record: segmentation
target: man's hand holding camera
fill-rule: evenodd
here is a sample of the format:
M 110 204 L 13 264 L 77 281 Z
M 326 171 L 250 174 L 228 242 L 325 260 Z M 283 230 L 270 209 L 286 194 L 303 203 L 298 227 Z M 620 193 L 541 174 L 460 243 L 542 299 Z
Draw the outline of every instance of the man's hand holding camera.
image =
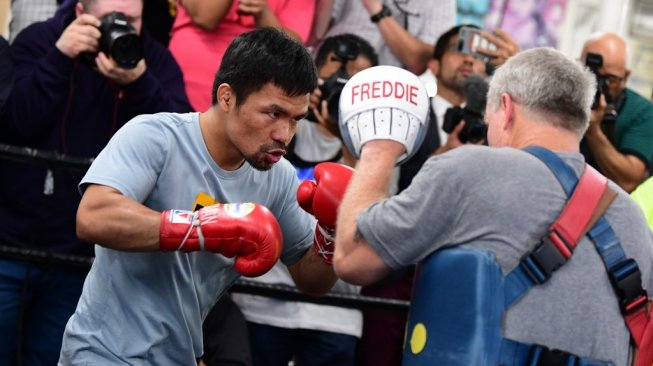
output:
M 138 79 L 146 70 L 145 60 L 141 59 L 137 64 L 135 68 L 129 69 L 122 68 L 116 64 L 114 60 L 108 57 L 103 52 L 99 52 L 95 60 L 99 72 L 109 79 L 121 85 L 126 85 L 131 83 Z
M 496 46 L 496 49 L 493 49 L 478 47 L 476 51 L 490 57 L 488 63 L 494 66 L 498 66 L 504 63 L 508 58 L 513 56 L 519 52 L 519 47 L 509 34 L 498 28 L 492 32 L 482 31 L 480 35 Z
M 91 14 L 85 13 L 78 16 L 64 31 L 55 45 L 63 53 L 70 58 L 86 57 L 87 61 L 94 63 L 98 71 L 107 78 L 121 85 L 130 84 L 141 76 L 146 70 L 146 65 L 143 56 L 142 45 L 135 30 L 128 22 L 124 14 L 113 12 L 99 19 Z M 118 50 L 120 60 L 114 59 L 112 55 L 114 45 Z
M 446 143 L 438 148 L 434 153 L 434 155 L 438 155 L 446 152 L 461 146 L 465 145 L 466 143 L 461 141 L 460 136 L 465 127 L 465 121 L 461 120 L 453 129 L 448 135 Z M 468 143 L 475 144 L 484 144 L 485 139 L 478 141 Z
M 601 94 L 599 100 L 598 104 L 591 110 L 590 117 L 590 122 L 587 130 L 586 135 L 591 137 L 598 133 L 602 133 L 602 122 L 604 118 L 607 107 L 607 103 L 604 95 Z
M 318 86 L 310 96 L 310 106 L 312 113 L 312 115 L 320 127 L 320 132 L 328 138 L 339 137 L 339 134 L 337 122 L 330 115 L 328 109 L 328 102 L 322 98 L 322 91 Z M 322 79 L 318 79 L 320 86 L 323 82 Z
M 81 14 L 67 27 L 57 41 L 55 45 L 60 51 L 68 57 L 73 59 L 79 57 L 82 52 L 89 52 L 94 53 L 98 51 L 101 34 L 99 28 L 101 23 L 99 19 L 89 14 Z
M 338 125 L 338 104 L 342 89 L 349 78 L 349 76 L 345 70 L 341 68 L 326 79 L 318 79 L 318 86 L 310 96 L 310 114 L 308 119 L 319 124 L 323 133 L 328 137 L 334 136 L 340 138 L 340 133 Z M 324 133 L 328 130 L 328 134 Z

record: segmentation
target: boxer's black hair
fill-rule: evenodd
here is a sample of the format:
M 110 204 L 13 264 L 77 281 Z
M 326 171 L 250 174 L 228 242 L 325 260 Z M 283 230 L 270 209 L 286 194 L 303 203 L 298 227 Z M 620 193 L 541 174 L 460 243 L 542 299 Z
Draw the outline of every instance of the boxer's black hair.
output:
M 229 84 L 236 96 L 236 106 L 242 105 L 250 94 L 257 91 L 270 82 L 285 91 L 287 95 L 293 97 L 311 93 L 317 87 L 317 72 L 313 61 L 307 49 L 299 42 L 291 38 L 282 31 L 275 28 L 264 27 L 240 35 L 234 39 L 228 47 L 223 57 L 220 67 L 215 76 L 212 91 L 212 104 L 217 105 L 217 91 L 219 86 L 224 83 Z

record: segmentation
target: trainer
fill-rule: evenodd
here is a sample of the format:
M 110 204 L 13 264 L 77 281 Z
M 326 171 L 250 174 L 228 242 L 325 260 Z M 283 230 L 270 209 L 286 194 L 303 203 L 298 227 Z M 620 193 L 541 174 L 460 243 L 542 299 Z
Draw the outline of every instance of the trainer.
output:
M 452 247 L 478 249 L 492 252 L 504 275 L 515 268 L 523 256 L 535 247 L 562 210 L 569 197 L 546 163 L 522 149 L 531 146 L 546 148 L 580 175 L 586 165 L 579 151 L 579 142 L 587 128 L 595 85 L 594 76 L 578 64 L 553 49 L 537 48 L 512 56 L 496 73 L 491 82 L 485 115 L 488 125 L 488 146 L 468 145 L 429 159 L 407 189 L 398 195 L 389 197 L 388 188 L 393 168 L 400 156 L 411 149 L 410 144 L 386 138 L 372 139 L 362 145 L 359 162 L 339 209 L 334 266 L 338 276 L 349 282 L 362 285 L 370 284 L 392 271 L 421 261 L 435 251 Z M 548 355 L 559 356 L 560 363 L 548 363 L 536 357 L 533 364 L 565 364 L 580 359 L 600 361 L 586 364 L 611 364 L 626 366 L 633 355 L 629 333 L 604 264 L 594 245 L 587 237 L 583 237 L 570 260 L 555 273 L 547 283 L 533 288 L 505 314 L 503 329 L 497 330 L 505 337 L 517 342 L 540 345 L 561 351 Z M 639 266 L 641 281 L 645 289 L 652 290 L 653 242 L 640 209 L 615 182 L 608 182 L 609 188 L 617 192 L 617 196 L 604 214 L 620 241 L 626 256 L 634 259 Z M 469 340 L 489 334 L 492 330 L 482 328 L 477 334 L 458 335 L 443 352 L 453 351 L 459 340 L 473 345 L 466 352 L 471 355 L 479 352 Z M 488 363 L 468 363 L 477 365 L 520 364 L 488 359 L 480 354 Z M 452 324 L 460 323 L 462 315 L 459 311 L 448 316 Z M 446 274 L 450 280 L 466 275 L 459 270 Z M 447 302 L 449 298 L 435 294 L 438 301 Z M 421 364 L 455 364 L 453 357 L 450 362 Z M 404 363 L 410 347 L 405 345 Z M 357 122 L 353 119 L 344 121 L 344 125 Z M 431 345 L 429 337 L 424 347 Z

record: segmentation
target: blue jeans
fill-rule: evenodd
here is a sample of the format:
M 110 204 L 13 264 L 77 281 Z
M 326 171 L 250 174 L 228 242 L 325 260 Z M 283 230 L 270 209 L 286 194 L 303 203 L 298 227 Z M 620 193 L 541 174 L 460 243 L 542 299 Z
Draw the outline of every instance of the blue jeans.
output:
M 75 309 L 81 293 L 86 273 L 82 271 L 66 270 L 52 266 L 41 266 L 20 261 L 0 259 L 0 366 L 11 365 L 57 365 L 65 326 Z
M 357 338 L 353 336 L 323 331 L 303 329 L 287 329 L 248 322 L 252 355 L 254 366 L 287 366 L 289 361 L 294 358 L 296 366 L 345 366 L 354 365 L 355 353 Z

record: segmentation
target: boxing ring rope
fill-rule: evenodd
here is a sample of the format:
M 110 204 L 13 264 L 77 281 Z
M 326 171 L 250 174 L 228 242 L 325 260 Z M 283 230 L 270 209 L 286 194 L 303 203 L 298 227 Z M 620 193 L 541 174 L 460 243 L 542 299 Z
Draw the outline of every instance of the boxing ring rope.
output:
M 407 312 L 410 305 L 410 301 L 376 297 L 345 293 L 330 292 L 320 297 L 315 297 L 304 294 L 294 287 L 281 284 L 265 284 L 241 278 L 230 288 L 229 292 L 263 296 L 289 301 L 295 301 L 349 308 L 381 310 Z M 78 171 L 85 171 L 94 159 L 68 156 L 57 152 L 42 151 L 32 148 L 0 144 L 0 159 L 54 167 L 55 166 Z M 0 244 L 0 258 L 19 260 L 42 264 L 54 264 L 89 270 L 94 258 L 52 252 L 47 250 L 28 248 L 19 248 Z
M 93 158 L 82 158 L 69 156 L 56 152 L 41 151 L 33 148 L 16 146 L 4 144 L 0 144 L 0 159 L 15 161 L 47 166 L 57 166 L 71 170 L 82 171 L 86 171 L 92 162 Z

